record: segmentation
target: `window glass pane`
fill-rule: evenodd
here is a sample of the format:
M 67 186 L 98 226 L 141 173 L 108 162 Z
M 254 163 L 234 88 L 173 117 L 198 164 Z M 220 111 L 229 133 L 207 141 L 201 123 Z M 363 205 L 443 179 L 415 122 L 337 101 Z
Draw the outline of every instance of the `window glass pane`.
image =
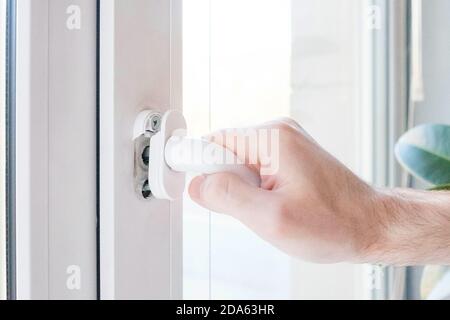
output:
M 358 30 L 360 1 L 274 0 L 185 0 L 183 9 L 184 75 L 184 110 L 191 134 L 200 135 L 222 128 L 247 126 L 287 115 L 299 121 L 321 144 L 353 169 L 358 169 L 358 139 L 355 133 L 358 114 Z M 184 205 L 184 298 L 240 299 L 315 298 L 346 298 L 357 297 L 355 278 L 359 271 L 356 267 L 347 265 L 319 266 L 298 262 L 266 243 L 237 221 L 227 216 L 210 213 L 196 205 L 186 195 Z M 336 274 L 342 275 L 341 279 L 336 279 Z

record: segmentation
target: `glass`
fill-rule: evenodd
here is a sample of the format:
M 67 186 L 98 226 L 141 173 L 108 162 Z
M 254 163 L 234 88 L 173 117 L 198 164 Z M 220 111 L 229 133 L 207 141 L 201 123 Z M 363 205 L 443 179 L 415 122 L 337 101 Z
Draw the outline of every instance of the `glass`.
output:
M 185 0 L 183 5 L 184 79 L 184 111 L 191 135 L 197 136 L 223 128 L 248 126 L 283 116 L 289 116 L 297 120 L 323 145 L 354 170 L 359 168 L 359 141 L 355 125 L 358 113 L 358 30 L 356 26 L 359 1 L 327 1 L 326 7 L 315 0 L 292 1 L 288 0 L 228 0 Z M 328 297 L 329 281 L 336 282 L 336 273 L 348 278 L 347 291 L 336 292 L 335 297 L 345 298 L 353 294 L 355 266 L 314 267 L 294 260 L 262 240 L 237 221 L 229 217 L 209 212 L 194 204 L 186 194 L 184 201 L 184 299 L 281 299 L 317 297 Z M 310 274 L 314 274 L 317 284 L 307 283 Z

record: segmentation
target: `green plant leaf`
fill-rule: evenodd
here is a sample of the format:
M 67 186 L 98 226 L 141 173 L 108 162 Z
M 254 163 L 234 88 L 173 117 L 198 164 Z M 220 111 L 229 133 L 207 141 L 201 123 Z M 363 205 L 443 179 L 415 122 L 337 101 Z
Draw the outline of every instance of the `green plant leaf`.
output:
M 396 156 L 399 162 L 413 175 L 437 186 L 450 184 L 450 125 L 428 124 L 419 126 L 409 131 L 399 139 L 395 149 Z
M 450 184 L 446 184 L 448 185 L 442 185 L 435 187 L 429 190 L 434 191 L 450 191 Z

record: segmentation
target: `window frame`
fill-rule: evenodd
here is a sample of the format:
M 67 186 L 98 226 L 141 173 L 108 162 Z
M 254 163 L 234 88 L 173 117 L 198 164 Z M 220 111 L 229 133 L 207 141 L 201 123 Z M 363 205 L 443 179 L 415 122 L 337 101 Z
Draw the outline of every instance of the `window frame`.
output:
M 181 110 L 181 1 L 142 0 L 129 3 L 117 0 L 63 0 L 7 0 L 18 7 L 14 16 L 17 37 L 13 37 L 18 49 L 10 54 L 15 59 L 16 77 L 10 81 L 17 89 L 11 97 L 10 136 L 14 140 L 9 149 L 10 181 L 15 183 L 8 188 L 8 195 L 12 201 L 8 207 L 9 225 L 9 299 L 157 299 L 182 298 L 182 210 L 180 202 L 171 204 L 153 199 L 149 202 L 137 198 L 132 184 L 134 163 L 133 121 L 141 109 L 150 107 L 163 111 L 170 108 Z M 82 162 L 71 164 L 67 176 L 72 181 L 82 181 L 74 198 L 78 199 L 78 205 L 60 195 L 68 185 L 61 176 L 61 167 L 67 166 L 75 158 Z M 81 33 L 71 33 L 75 38 L 68 38 L 72 30 L 67 24 L 68 6 L 81 6 Z M 73 267 L 79 267 L 78 274 L 84 279 L 76 289 L 69 288 Z M 72 148 L 64 160 L 64 143 Z M 126 229 L 131 221 L 141 230 Z M 129 61 L 129 55 L 140 54 L 140 59 Z M 65 126 L 73 129 L 72 125 L 80 125 L 78 129 L 64 131 Z M 73 157 L 73 150 L 79 150 L 81 158 Z M 79 144 L 70 131 L 82 137 Z M 128 41 L 129 47 L 115 46 Z M 84 192 L 85 187 L 92 191 L 87 197 Z M 76 69 L 66 68 L 71 63 L 77 65 Z M 70 115 L 72 109 L 77 107 L 77 113 Z M 72 41 L 79 45 L 74 49 Z M 123 163 L 119 169 L 115 163 Z M 67 211 L 63 210 L 67 200 Z M 67 97 L 67 103 L 60 100 Z M 89 179 L 89 186 L 83 185 Z M 125 161 L 119 159 L 124 155 Z
M 27 0 L 10 0 L 11 6 L 15 6 L 15 12 L 11 14 L 14 22 L 15 34 L 11 36 L 17 50 L 11 53 L 15 70 L 10 80 L 15 90 L 10 93 L 10 124 L 9 159 L 10 173 L 9 200 L 9 229 L 13 231 L 9 236 L 10 250 L 9 299 L 95 299 L 97 295 L 96 268 L 96 254 L 95 164 L 96 154 L 95 137 L 96 99 L 95 44 L 96 32 L 95 13 L 96 3 L 83 0 L 73 2 L 82 9 L 83 27 L 72 34 L 66 22 L 70 13 L 65 7 L 70 5 L 68 1 L 43 0 L 38 2 Z M 75 62 L 79 62 L 76 69 L 67 68 Z M 72 191 L 71 196 L 67 197 L 67 191 Z M 71 285 L 72 279 L 77 284 Z
M 0 201 L 0 300 L 6 299 L 7 291 L 6 282 L 7 284 L 6 251 L 6 191 L 5 187 L 6 183 L 6 107 L 6 18 L 7 0 L 0 0 L 0 80 L 0 147 L 0 196 L 2 197 L 2 201 Z
M 144 0 L 129 2 L 121 0 L 100 0 L 100 93 L 99 153 L 100 157 L 99 195 L 100 199 L 99 217 L 100 221 L 100 299 L 182 299 L 182 201 L 170 202 L 156 199 L 144 200 L 138 197 L 134 188 L 134 165 L 135 143 L 132 139 L 134 121 L 142 110 L 151 109 L 163 112 L 169 109 L 182 110 L 182 11 L 181 0 Z M 119 171 L 117 163 L 122 164 Z
M 366 0 L 364 5 L 368 8 L 379 8 L 379 21 L 377 28 L 370 28 L 363 34 L 362 45 L 363 55 L 362 84 L 362 104 L 366 113 L 362 121 L 368 147 L 364 147 L 367 160 L 367 180 L 374 185 L 381 187 L 407 187 L 407 176 L 395 159 L 394 149 L 395 143 L 398 139 L 407 129 L 410 112 L 409 89 L 410 81 L 409 32 L 408 27 L 410 2 L 406 0 L 393 1 L 385 0 Z M 388 299 L 404 299 L 406 292 L 406 268 L 400 267 L 374 265 L 368 267 L 369 298 L 377 300 Z

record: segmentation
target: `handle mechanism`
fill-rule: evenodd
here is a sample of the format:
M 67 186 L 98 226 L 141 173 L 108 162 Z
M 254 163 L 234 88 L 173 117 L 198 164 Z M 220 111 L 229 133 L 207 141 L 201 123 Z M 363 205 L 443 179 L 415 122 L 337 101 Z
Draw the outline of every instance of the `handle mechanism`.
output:
M 165 159 L 167 164 L 172 170 L 180 172 L 190 172 L 198 174 L 211 174 L 223 172 L 228 172 L 237 175 L 250 184 L 259 187 L 261 183 L 259 174 L 249 168 L 241 161 L 237 157 L 233 152 L 221 146 L 202 139 L 197 139 L 177 136 L 173 136 L 166 142 L 165 153 Z
M 160 130 L 150 138 L 150 151 L 148 171 L 148 180 L 151 191 L 154 197 L 160 199 L 164 199 L 173 201 L 181 198 L 184 190 L 185 182 L 185 172 L 191 172 L 197 174 L 211 174 L 223 172 L 227 172 L 235 174 L 239 176 L 244 180 L 253 185 L 259 187 L 261 183 L 259 174 L 249 168 L 237 158 L 235 154 L 229 150 L 223 147 L 205 140 L 186 137 L 186 122 L 183 116 L 180 112 L 174 110 L 170 110 L 163 115 L 160 124 Z M 134 136 L 138 135 L 136 128 L 140 129 L 146 127 L 138 123 L 135 126 Z M 146 118 L 141 116 L 136 120 L 139 122 Z

